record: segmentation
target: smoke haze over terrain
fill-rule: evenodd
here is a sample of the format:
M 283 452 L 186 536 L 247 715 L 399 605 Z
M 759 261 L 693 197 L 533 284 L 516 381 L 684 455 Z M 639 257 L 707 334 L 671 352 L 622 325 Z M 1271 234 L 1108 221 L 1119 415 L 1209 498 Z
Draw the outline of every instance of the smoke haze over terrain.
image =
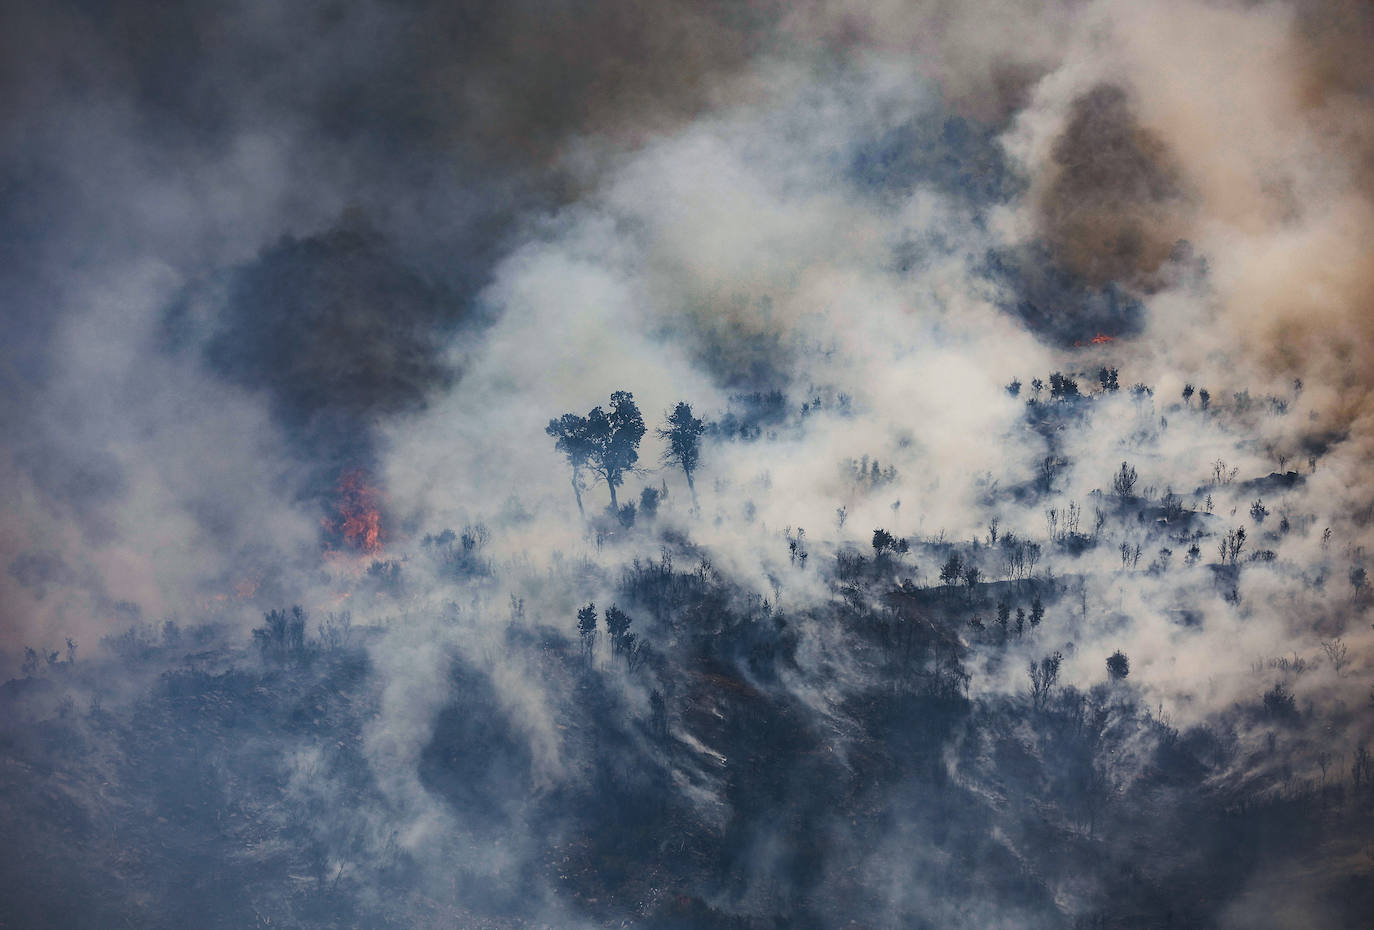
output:
M 1030 248 L 1063 271 L 1038 286 L 1013 274 L 1039 309 L 1030 319 L 1051 345 L 1091 339 L 1103 319 L 1135 337 L 1112 354 L 1144 379 L 1231 376 L 1237 388 L 1304 378 L 1325 430 L 1364 425 L 1368 359 L 1369 88 L 1352 49 L 1370 22 L 1358 5 L 1171 4 L 1168 17 L 1117 4 L 815 4 L 793 9 L 595 4 L 589 16 L 530 7 L 432 9 L 412 4 L 307 5 L 285 15 L 253 3 L 202 13 L 133 4 L 23 12 L 10 32 L 5 199 L 11 305 L 7 358 L 13 511 L 7 557 L 42 548 L 64 562 L 98 560 L 163 521 L 187 521 L 164 532 L 221 548 L 226 534 L 203 528 L 206 495 L 233 499 L 239 513 L 291 510 L 302 488 L 254 450 L 252 467 L 278 473 L 239 489 L 169 488 L 156 438 L 176 444 L 182 457 L 223 459 L 229 426 L 206 425 L 187 396 L 201 389 L 266 412 L 307 461 L 369 455 L 367 436 L 387 420 L 469 392 L 462 369 L 501 347 L 485 330 L 510 288 L 554 287 L 541 310 L 594 340 L 590 301 L 627 302 L 618 329 L 662 342 L 720 389 L 821 379 L 842 391 L 861 387 L 816 369 L 816 347 L 861 366 L 875 330 L 916 345 L 930 332 L 979 332 L 1000 296 L 977 272 L 979 251 Z M 520 347 L 539 359 L 542 342 L 567 354 L 556 390 L 603 397 L 579 376 L 594 368 L 647 392 L 634 364 L 658 368 L 651 349 L 611 344 L 571 347 L 542 329 Z M 13 625 L 44 633 L 43 614 L 11 577 L 4 582 Z M 1000 379 L 1025 352 L 1015 334 L 980 340 L 1005 360 L 986 375 Z M 104 604 L 143 599 L 98 570 L 85 588 Z M 1097 310 L 1102 287 L 1120 288 L 1116 314 Z M 129 506 L 144 480 L 168 500 Z M 988 173 L 1025 179 L 988 193 Z M 853 197 L 855 158 L 871 194 Z M 662 390 L 686 396 L 692 380 L 671 379 Z M 527 398 L 533 422 L 552 408 Z M 522 266 L 545 284 L 515 282 Z
M 1169 731 L 1209 766 L 1197 780 L 1228 816 L 1253 797 L 1289 799 L 1370 741 L 1374 643 L 1362 573 L 1374 534 L 1374 64 L 1374 10 L 1364 3 L 1075 0 L 499 3 L 361 2 L 89 3 L 8 4 L 0 44 L 0 391 L 0 677 L 30 681 L 24 648 L 46 657 L 70 637 L 93 670 L 69 686 L 79 703 L 129 708 L 179 674 L 234 675 L 264 613 L 299 603 L 315 623 L 347 612 L 368 637 L 351 688 L 299 686 L 365 775 L 334 762 L 333 743 L 283 718 L 282 738 L 243 735 L 240 758 L 280 777 L 283 802 L 261 816 L 302 848 L 363 915 L 402 883 L 413 892 L 388 919 L 441 927 L 457 913 L 521 914 L 522 926 L 607 926 L 614 892 L 570 894 L 550 878 L 588 851 L 580 784 L 663 785 L 685 849 L 732 843 L 718 885 L 688 851 L 680 875 L 643 879 L 667 901 L 790 926 L 1004 926 L 1144 926 L 1086 922 L 1127 878 L 1035 864 L 1051 827 L 1025 818 L 1039 789 L 991 772 L 1033 727 L 998 708 L 1028 706 L 1026 664 L 1062 652 L 1059 685 L 1090 692 L 1114 649 L 1129 656 L 1132 707 L 1099 720 L 1115 767 L 1081 795 L 1148 784 L 1160 811 L 1186 790 L 1153 782 Z M 845 800 L 874 814 L 871 836 L 799 788 L 867 770 L 879 680 L 875 647 L 833 617 L 956 614 L 963 633 L 928 633 L 964 670 L 959 723 L 892 726 L 892 745 L 935 741 Z M 788 662 L 705 661 L 670 611 L 631 610 L 653 657 L 637 669 L 600 639 L 595 687 L 548 657 L 575 645 L 578 608 L 631 603 L 629 577 L 671 556 L 702 617 L 774 618 Z M 1207 927 L 1354 926 L 1346 873 L 1368 883 L 1370 833 L 1311 840 L 1321 878 L 1297 893 L 1291 862 L 1244 860 L 1207 904 Z M 634 526 L 604 513 L 604 481 L 575 494 L 545 425 L 567 411 L 583 413 L 631 390 L 649 429 L 620 498 L 642 508 Z M 1220 828 L 1189 851 L 1141 806 L 1107 835 L 1092 805 L 1079 834 L 1125 857 L 1132 835 L 1177 854 L 1159 885 L 1182 884 L 1194 857 L 1245 845 Z M 798 774 L 789 786 L 742 789 L 720 746 L 749 744 L 741 718 L 808 735 L 777 751 Z M 139 666 L 115 648 L 168 622 L 212 626 L 233 645 Z M 707 424 L 693 489 L 653 432 L 684 399 Z M 997 884 L 934 841 L 964 823 L 1022 877 Z M 1043 590 L 1051 613 L 1037 640 L 993 640 L 993 604 L 1029 604 Z M 841 567 L 854 551 L 880 562 L 875 527 L 912 542 L 911 556 L 866 589 Z M 982 568 L 987 600 L 953 603 L 940 566 L 953 553 Z M 633 722 L 604 729 L 567 714 L 591 700 Z M 1015 568 L 997 534 L 1035 543 L 1039 567 Z M 933 788 L 967 793 L 970 814 L 932 812 Z M 1238 526 L 1251 528 L 1242 566 L 1217 547 Z M 1049 736 L 1025 758 L 1064 773 Z M 1072 399 L 1039 382 L 1053 372 L 1077 378 Z M 814 862 L 790 826 L 816 823 Z M 635 856 L 598 848 L 609 875 Z M 487 746 L 481 763 L 446 746 Z M 1125 461 L 1139 482 L 1113 492 Z M 660 761 L 669 740 L 691 764 Z

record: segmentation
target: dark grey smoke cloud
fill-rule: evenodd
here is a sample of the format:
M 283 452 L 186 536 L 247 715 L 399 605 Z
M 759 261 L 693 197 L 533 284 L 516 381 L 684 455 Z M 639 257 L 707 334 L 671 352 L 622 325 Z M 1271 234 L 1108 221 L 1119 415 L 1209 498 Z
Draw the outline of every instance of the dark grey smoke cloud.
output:
M 365 228 L 337 228 L 300 240 L 288 238 L 268 248 L 252 262 L 219 275 L 216 283 L 188 293 L 170 308 L 165 322 L 168 345 L 200 353 L 209 369 L 229 384 L 266 395 L 276 418 L 305 458 L 333 464 L 370 464 L 372 432 L 378 419 L 420 409 L 431 392 L 452 386 L 459 373 L 443 351 L 470 313 L 461 298 L 438 287 L 404 264 L 380 234 Z
M 1093 287 L 1082 277 L 1061 266 L 1047 245 L 1038 242 L 1028 246 L 990 251 L 983 268 L 990 281 L 999 287 L 999 305 L 1007 312 L 1022 320 L 1028 328 L 1051 344 L 1061 347 L 1081 346 L 1100 336 L 1112 338 L 1136 336 L 1145 329 L 1147 308 L 1129 289 L 1111 279 Z

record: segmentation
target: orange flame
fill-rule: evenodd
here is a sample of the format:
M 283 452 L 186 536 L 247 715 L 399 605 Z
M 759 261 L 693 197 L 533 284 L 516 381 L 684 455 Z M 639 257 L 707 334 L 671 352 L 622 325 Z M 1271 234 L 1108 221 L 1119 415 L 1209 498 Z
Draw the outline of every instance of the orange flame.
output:
M 207 596 L 201 601 L 200 609 L 207 610 L 214 610 L 228 605 L 231 600 L 241 601 L 250 599 L 255 596 L 259 588 L 260 583 L 258 579 L 245 576 L 234 581 L 230 591 L 223 591 Z
M 1087 342 L 1077 341 L 1073 342 L 1074 347 L 1082 347 L 1086 345 L 1101 345 L 1113 342 L 1116 337 L 1101 333 L 1098 333 Z
M 381 496 L 379 491 L 368 484 L 366 475 L 361 469 L 352 469 L 341 474 L 336 490 L 338 497 L 335 507 L 339 517 L 334 521 L 324 520 L 326 528 L 339 534 L 347 544 L 364 552 L 373 553 L 381 550 L 384 537 L 381 514 Z

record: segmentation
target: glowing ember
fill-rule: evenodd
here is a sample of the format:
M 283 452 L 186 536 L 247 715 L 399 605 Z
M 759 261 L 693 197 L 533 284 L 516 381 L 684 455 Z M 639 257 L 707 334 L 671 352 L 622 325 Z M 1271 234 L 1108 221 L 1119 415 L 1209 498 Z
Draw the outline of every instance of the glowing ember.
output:
M 338 534 L 349 546 L 368 553 L 380 552 L 384 537 L 381 518 L 381 496 L 379 491 L 367 483 L 367 477 L 363 471 L 354 469 L 343 472 L 336 488 L 337 497 L 335 508 L 338 515 L 336 520 L 325 520 L 326 528 Z

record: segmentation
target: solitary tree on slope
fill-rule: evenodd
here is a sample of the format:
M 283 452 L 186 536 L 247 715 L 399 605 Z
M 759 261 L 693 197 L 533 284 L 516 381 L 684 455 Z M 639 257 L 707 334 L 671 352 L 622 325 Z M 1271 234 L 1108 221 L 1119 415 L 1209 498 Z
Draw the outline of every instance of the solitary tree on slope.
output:
M 701 438 L 705 430 L 704 422 L 694 416 L 691 406 L 685 402 L 679 402 L 671 414 L 667 415 L 665 427 L 657 430 L 658 436 L 668 442 L 668 448 L 664 455 L 664 461 L 682 467 L 692 496 L 694 510 L 698 505 L 693 476 L 699 463 Z
M 597 406 L 584 417 L 569 413 L 549 423 L 545 431 L 556 439 L 555 448 L 564 454 L 573 469 L 573 485 L 581 512 L 582 508 L 579 479 L 580 468 L 586 467 L 603 479 L 608 485 L 612 510 L 619 512 L 617 489 L 638 461 L 638 445 L 646 430 L 642 416 L 630 392 L 618 391 L 612 394 L 609 412 Z

